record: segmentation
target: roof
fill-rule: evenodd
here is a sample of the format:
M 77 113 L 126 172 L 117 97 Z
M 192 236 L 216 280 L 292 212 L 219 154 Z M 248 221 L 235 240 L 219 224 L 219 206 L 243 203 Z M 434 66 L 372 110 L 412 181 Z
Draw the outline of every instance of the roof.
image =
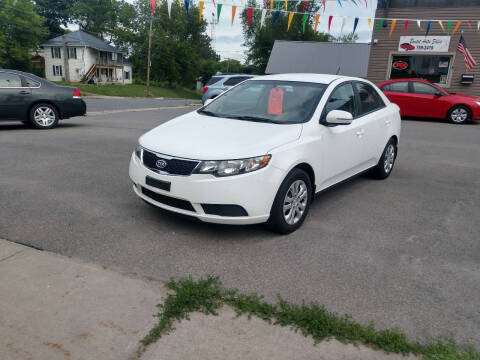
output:
M 65 37 L 67 47 L 68 46 L 85 46 L 93 48 L 102 51 L 112 52 L 116 52 L 120 53 L 121 51 L 110 45 L 102 40 L 95 37 L 83 31 L 79 30 L 63 35 L 62 35 L 46 41 L 41 46 L 64 46 L 63 38 Z
M 310 82 L 314 83 L 329 84 L 337 79 L 348 78 L 344 76 L 325 74 L 309 73 L 283 73 L 285 74 L 280 74 L 260 76 L 252 79 L 253 80 L 268 80 L 289 81 Z
M 366 77 L 367 73 L 370 53 L 370 44 L 362 43 L 339 43 L 306 41 L 285 41 L 277 40 L 274 44 L 268 63 L 266 70 L 266 74 L 289 73 L 308 73 L 331 74 L 337 74 L 349 76 Z

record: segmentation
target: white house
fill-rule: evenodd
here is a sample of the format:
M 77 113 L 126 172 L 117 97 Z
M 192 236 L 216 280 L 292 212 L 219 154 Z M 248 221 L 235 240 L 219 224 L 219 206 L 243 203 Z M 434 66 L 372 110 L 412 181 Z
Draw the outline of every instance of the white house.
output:
M 45 76 L 47 80 L 54 81 L 83 82 L 87 82 L 92 78 L 98 83 L 103 83 L 126 84 L 132 83 L 132 66 L 124 57 L 123 53 L 119 50 L 105 42 L 83 31 L 76 31 L 49 40 L 42 44 L 43 54 L 45 61 Z

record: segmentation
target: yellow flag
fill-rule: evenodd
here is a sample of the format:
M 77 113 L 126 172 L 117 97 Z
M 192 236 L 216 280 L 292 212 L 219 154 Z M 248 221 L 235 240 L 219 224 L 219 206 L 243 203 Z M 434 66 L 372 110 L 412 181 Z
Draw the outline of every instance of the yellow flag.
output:
M 285 10 L 288 11 L 288 4 L 287 0 L 285 0 Z
M 183 5 L 182 4 L 181 0 L 178 0 L 179 6 Z
M 318 31 L 317 30 L 318 25 L 320 16 L 318 13 L 315 17 L 315 19 L 314 32 Z
M 397 22 L 397 21 L 395 18 L 393 21 L 392 19 L 390 30 L 389 36 L 391 37 L 393 33 L 395 26 Z
M 445 30 L 444 25 L 442 20 L 439 20 L 438 22 L 443 31 L 445 32 Z
M 368 20 L 368 27 L 371 28 L 372 19 L 370 18 L 368 18 L 367 22 Z
M 460 27 L 462 23 L 462 21 L 458 21 L 451 35 L 453 36 L 458 30 Z
M 233 24 L 236 11 L 237 6 L 232 6 L 232 24 Z
M 202 19 L 202 14 L 204 7 L 204 1 L 200 1 L 199 4 L 199 21 L 203 20 Z
M 291 12 L 289 14 L 287 27 L 287 31 L 289 30 L 294 14 L 295 13 Z

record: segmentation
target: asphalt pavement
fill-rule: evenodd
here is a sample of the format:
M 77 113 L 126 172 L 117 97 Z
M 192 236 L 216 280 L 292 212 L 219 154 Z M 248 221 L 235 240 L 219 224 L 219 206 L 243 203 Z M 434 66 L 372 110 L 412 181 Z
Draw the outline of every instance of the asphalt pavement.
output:
M 295 233 L 285 236 L 274 235 L 261 226 L 221 226 L 191 221 L 147 205 L 133 194 L 128 174 L 130 155 L 142 133 L 193 108 L 177 108 L 151 111 L 114 113 L 70 119 L 51 131 L 32 130 L 16 123 L 0 124 L 0 238 L 82 259 L 125 272 L 163 280 L 173 277 L 219 275 L 226 285 L 247 292 L 259 292 L 274 302 L 278 294 L 291 301 L 319 301 L 331 311 L 348 314 L 361 323 L 373 322 L 379 327 L 400 327 L 412 338 L 421 339 L 427 336 L 452 335 L 461 342 L 470 342 L 480 348 L 480 221 L 480 123 L 460 126 L 437 121 L 404 121 L 398 161 L 391 177 L 385 181 L 378 181 L 362 176 L 318 196 L 304 225 Z M 112 105 L 108 100 L 103 108 L 100 101 L 94 111 L 109 110 Z

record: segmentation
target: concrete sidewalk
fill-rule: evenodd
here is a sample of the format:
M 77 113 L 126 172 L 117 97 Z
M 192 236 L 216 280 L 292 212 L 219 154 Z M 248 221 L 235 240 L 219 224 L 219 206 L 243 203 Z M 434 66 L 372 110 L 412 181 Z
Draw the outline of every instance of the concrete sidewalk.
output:
M 161 302 L 166 293 L 162 283 L 128 276 L 90 264 L 44 251 L 37 250 L 0 239 L 0 359 L 5 360 L 128 360 L 135 359 L 140 339 L 152 328 L 155 322 L 156 305 Z M 208 316 L 193 313 L 190 320 L 175 324 L 176 330 L 149 347 L 141 356 L 141 360 L 178 359 L 315 359 L 323 360 L 338 359 L 372 360 L 377 359 L 407 359 L 398 355 L 389 355 L 363 347 L 342 344 L 333 340 L 314 346 L 312 340 L 285 328 L 270 325 L 256 318 L 249 320 L 244 316 L 237 319 L 232 309 L 225 307 L 220 312 L 220 316 Z

